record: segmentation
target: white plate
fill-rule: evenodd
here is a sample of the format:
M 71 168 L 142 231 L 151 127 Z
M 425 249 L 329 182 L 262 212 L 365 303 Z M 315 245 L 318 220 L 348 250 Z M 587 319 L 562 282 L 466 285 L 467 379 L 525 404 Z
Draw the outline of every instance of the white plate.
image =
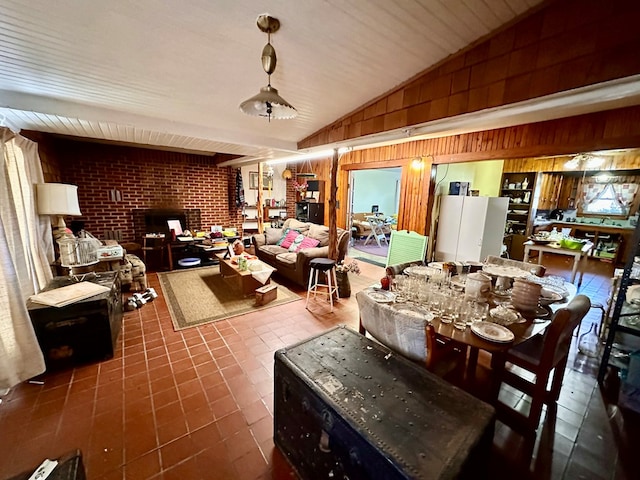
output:
M 549 288 L 545 286 L 541 291 L 541 295 L 539 301 L 541 305 L 549 305 L 553 303 L 559 302 L 563 300 L 564 296 L 560 293 Z
M 369 290 L 371 291 L 367 291 L 367 294 L 370 298 L 379 303 L 393 303 L 395 300 L 395 294 L 391 292 L 385 291 Z
M 483 339 L 494 342 L 503 343 L 508 343 L 514 341 L 515 335 L 506 327 L 489 322 L 481 321 L 471 325 L 471 331 Z
M 404 269 L 403 273 L 407 275 L 424 276 L 431 276 L 442 272 L 432 267 L 424 266 L 409 266 Z
M 526 277 L 531 274 L 529 271 L 523 270 L 519 268 L 511 266 L 505 266 L 488 264 L 483 266 L 482 271 L 490 275 L 495 276 L 513 278 L 521 278 Z

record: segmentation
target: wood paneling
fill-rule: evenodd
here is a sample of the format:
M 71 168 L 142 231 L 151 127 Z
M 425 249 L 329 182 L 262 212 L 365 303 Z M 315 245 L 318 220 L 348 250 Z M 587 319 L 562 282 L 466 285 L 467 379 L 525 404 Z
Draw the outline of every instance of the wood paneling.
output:
M 564 164 L 577 153 L 610 149 L 640 148 L 640 106 L 619 109 L 538 123 L 452 136 L 436 138 L 346 153 L 340 159 L 338 177 L 338 196 L 339 206 L 337 213 L 338 226 L 345 228 L 349 197 L 348 170 L 399 166 L 403 167 L 398 229 L 411 229 L 422 234 L 430 221 L 429 195 L 430 179 L 426 172 L 431 165 L 467 161 L 505 159 L 504 172 L 557 172 L 568 171 Z M 640 155 L 633 153 L 610 155 L 602 169 L 629 169 L 640 168 Z M 329 180 L 328 161 L 316 161 L 313 166 L 320 179 Z M 425 170 L 419 173 L 409 170 L 409 162 L 416 157 L 422 157 L 425 161 Z M 551 198 L 559 198 L 556 185 Z M 550 155 L 558 155 L 552 158 L 538 158 Z M 576 134 L 578 130 L 589 134 Z
M 540 9 L 506 28 L 433 66 L 385 95 L 372 101 L 299 142 L 298 148 L 307 148 L 434 121 L 443 118 L 523 101 L 638 74 L 640 70 L 640 28 L 640 3 L 632 0 L 605 2 L 598 0 L 563 0 L 548 2 Z M 539 132 L 515 130 L 494 137 L 484 132 L 465 137 L 467 142 L 461 151 L 497 151 L 496 143 L 518 143 L 523 149 L 532 144 L 526 140 L 535 138 Z M 603 131 L 600 124 L 588 128 L 566 130 L 557 135 L 559 144 L 580 144 L 588 141 L 590 137 L 613 136 L 622 137 L 631 126 L 624 122 L 610 125 Z M 547 137 L 555 137 L 554 132 L 545 131 Z M 505 48 L 493 48 L 498 43 Z M 548 138 L 542 143 L 553 143 Z

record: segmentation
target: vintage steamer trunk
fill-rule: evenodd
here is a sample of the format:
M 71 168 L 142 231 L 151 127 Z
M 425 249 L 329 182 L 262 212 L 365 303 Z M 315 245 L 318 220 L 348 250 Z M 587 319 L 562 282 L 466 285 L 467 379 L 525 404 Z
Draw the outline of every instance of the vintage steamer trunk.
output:
M 32 323 L 48 369 L 63 368 L 86 362 L 106 360 L 114 356 L 121 327 L 123 313 L 122 308 L 120 278 L 118 272 L 96 273 L 94 278 L 87 280 L 110 288 L 109 291 L 59 308 L 38 304 L 29 299 L 27 306 Z M 55 277 L 43 291 L 46 291 L 69 285 L 74 282 L 70 277 Z
M 392 353 L 388 349 L 345 327 L 338 327 L 275 353 L 274 441 L 303 479 L 392 479 L 401 478 L 438 479 L 467 477 L 480 478 L 484 476 L 492 443 L 494 420 L 493 408 L 432 374 L 420 366 Z

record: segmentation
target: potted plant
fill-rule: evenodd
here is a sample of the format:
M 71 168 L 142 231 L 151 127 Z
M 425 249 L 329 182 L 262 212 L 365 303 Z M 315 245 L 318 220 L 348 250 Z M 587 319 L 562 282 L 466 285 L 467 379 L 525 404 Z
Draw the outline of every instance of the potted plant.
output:
M 337 280 L 338 294 L 339 298 L 343 298 L 350 297 L 351 293 L 351 288 L 349 280 L 348 273 L 351 272 L 357 275 L 361 274 L 360 273 L 360 269 L 357 262 L 354 260 L 345 264 L 344 260 L 336 264 L 336 276 Z

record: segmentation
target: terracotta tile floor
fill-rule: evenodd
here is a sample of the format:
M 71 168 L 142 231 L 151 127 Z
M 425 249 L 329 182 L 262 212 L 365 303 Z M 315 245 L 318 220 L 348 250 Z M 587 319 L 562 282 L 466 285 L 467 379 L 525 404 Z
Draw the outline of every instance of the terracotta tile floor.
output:
M 2 479 L 36 466 L 46 457 L 53 458 L 78 447 L 83 452 L 88 479 L 239 479 L 296 478 L 294 473 L 273 444 L 273 357 L 275 350 L 321 332 L 339 323 L 357 329 L 358 313 L 355 297 L 341 300 L 330 314 L 325 303 L 312 304 L 312 311 L 305 310 L 305 300 L 175 333 L 156 275 L 149 274 L 150 283 L 161 297 L 137 310 L 125 314 L 116 356 L 110 360 L 41 376 L 42 384 L 25 382 L 11 390 L 0 405 L 0 470 Z M 491 466 L 494 478 L 638 478 L 631 447 L 638 437 L 629 420 L 614 406 L 607 406 L 594 379 L 596 364 L 573 352 L 556 412 L 548 412 L 533 446 L 525 444 L 522 438 L 501 423 L 497 423 Z M 606 298 L 612 266 L 595 261 L 590 262 L 581 291 L 597 301 Z M 362 276 L 351 276 L 353 293 L 380 279 L 384 269 L 361 261 Z M 544 259 L 550 273 L 568 274 L 569 263 Z M 599 318 L 599 312 L 592 311 L 583 326 Z M 514 402 L 527 401 L 514 395 Z

